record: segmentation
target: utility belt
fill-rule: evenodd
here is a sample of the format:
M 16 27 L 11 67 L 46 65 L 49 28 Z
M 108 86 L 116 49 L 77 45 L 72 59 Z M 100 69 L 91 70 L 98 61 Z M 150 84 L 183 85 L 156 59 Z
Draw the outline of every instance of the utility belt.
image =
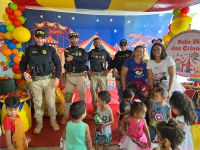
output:
M 82 72 L 86 70 L 85 64 L 75 64 L 65 63 L 64 67 L 67 72 L 76 73 Z
M 93 76 L 105 76 L 104 73 L 104 71 L 100 71 L 102 72 L 93 72 Z
M 85 76 L 88 74 L 86 72 L 74 73 L 70 72 L 66 72 L 66 76 L 72 77 Z
M 32 76 L 45 75 L 51 73 L 53 70 L 53 63 L 51 62 L 47 63 L 38 65 L 34 65 L 30 67 L 31 74 Z
M 48 79 L 53 79 L 53 77 L 54 77 L 52 73 L 51 74 L 44 76 L 32 76 L 33 81 L 36 81 Z

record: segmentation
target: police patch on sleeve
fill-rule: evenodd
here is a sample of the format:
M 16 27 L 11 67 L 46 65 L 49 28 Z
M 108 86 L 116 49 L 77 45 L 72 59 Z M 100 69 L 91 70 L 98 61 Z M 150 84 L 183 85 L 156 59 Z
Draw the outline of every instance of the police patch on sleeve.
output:
M 82 56 L 82 52 L 78 52 L 80 53 L 77 55 Z
M 47 54 L 47 50 L 42 50 L 42 54 L 45 55 Z

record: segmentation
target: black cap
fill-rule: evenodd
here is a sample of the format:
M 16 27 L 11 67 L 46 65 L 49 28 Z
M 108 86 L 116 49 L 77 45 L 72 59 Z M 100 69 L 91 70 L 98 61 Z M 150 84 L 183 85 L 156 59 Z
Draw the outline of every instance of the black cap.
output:
M 126 46 L 127 44 L 127 40 L 126 39 L 122 39 L 121 41 L 120 39 L 120 46 Z
M 35 37 L 40 37 L 45 38 L 46 36 L 46 35 L 45 31 L 41 29 L 37 29 L 35 32 Z
M 78 38 L 78 34 L 76 33 L 70 33 L 69 36 L 69 38 Z

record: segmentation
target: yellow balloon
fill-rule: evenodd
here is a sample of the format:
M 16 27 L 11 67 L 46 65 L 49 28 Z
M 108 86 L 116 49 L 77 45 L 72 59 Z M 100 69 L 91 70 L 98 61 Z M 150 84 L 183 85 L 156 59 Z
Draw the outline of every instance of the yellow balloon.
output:
M 18 80 L 19 79 L 22 77 L 22 74 L 13 74 L 13 78 Z
M 2 16 L 2 17 L 4 20 L 4 21 L 8 20 L 8 14 L 6 13 L 5 12 Z
M 188 24 L 191 24 L 192 20 L 192 17 L 188 16 L 183 19 L 186 19 L 188 22 Z
M 22 42 L 28 42 L 29 41 L 31 37 L 31 33 L 30 32 L 27 28 L 23 27 L 18 27 L 16 28 L 15 28 L 13 32 L 13 36 L 17 41 Z
M 18 52 L 17 55 L 18 56 L 22 57 L 23 53 L 24 52 Z
M 162 38 L 164 42 L 170 41 L 171 38 L 168 34 L 166 35 Z
M 175 34 L 177 34 L 183 31 L 187 30 L 189 24 L 187 20 L 184 18 L 179 18 L 175 20 L 174 20 L 171 25 L 171 32 Z
M 10 32 L 6 32 L 5 34 L 5 38 L 6 38 L 10 40 L 14 39 L 13 38 L 13 33 Z
M 6 20 L 5 21 L 6 26 L 7 25 L 12 24 L 12 22 L 8 19 Z
M 164 47 L 166 47 L 168 45 L 169 41 L 167 41 L 164 43 Z

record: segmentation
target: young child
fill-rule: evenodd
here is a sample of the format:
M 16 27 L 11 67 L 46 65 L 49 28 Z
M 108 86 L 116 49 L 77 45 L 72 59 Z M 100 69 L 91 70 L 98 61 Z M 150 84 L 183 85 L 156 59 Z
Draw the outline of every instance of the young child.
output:
M 120 123 L 122 119 L 130 114 L 130 107 L 132 102 L 133 96 L 134 98 L 134 93 L 131 89 L 127 88 L 128 89 L 124 90 L 123 94 L 123 98 L 121 103 L 120 104 L 120 117 L 118 122 L 119 134 L 122 135 L 121 132 L 121 128 Z
M 151 141 L 154 142 L 156 135 L 156 124 L 161 121 L 164 121 L 170 118 L 171 116 L 171 114 L 170 105 L 166 103 L 166 100 L 168 96 L 168 92 L 162 87 L 159 87 L 155 89 L 154 94 L 154 101 L 150 101 L 149 110 L 150 126 L 149 128 L 150 130 Z
M 89 127 L 86 123 L 82 122 L 82 121 L 86 116 L 86 103 L 83 101 L 79 101 L 73 103 L 70 108 L 70 113 L 72 117 L 72 121 L 71 119 L 66 125 L 66 127 L 63 132 L 62 139 L 66 141 L 63 143 L 67 145 L 63 145 L 64 149 L 65 150 L 93 150 L 91 137 Z
M 134 101 L 134 99 L 138 99 L 139 99 L 139 95 L 137 94 L 135 94 L 136 93 L 138 93 L 138 89 L 137 84 L 136 84 L 133 83 L 129 84 L 127 88 L 131 89 L 133 92 L 134 92 L 134 98 L 131 100 Z
M 10 96 L 5 99 L 5 104 L 7 113 L 3 121 L 3 125 L 5 132 L 6 141 L 8 149 L 11 150 L 24 150 L 28 149 L 28 140 L 26 139 L 24 127 L 23 123 L 18 114 L 19 107 L 20 103 L 20 99 L 16 96 Z
M 146 150 L 151 148 L 151 141 L 149 131 L 146 122 L 145 117 L 147 109 L 146 108 L 145 104 L 139 101 L 139 100 L 135 100 L 137 101 L 134 101 L 132 105 L 131 104 L 130 116 L 127 117 L 122 119 L 121 123 L 122 133 L 124 135 L 121 139 L 119 145 L 120 145 L 120 149 L 125 150 Z M 124 124 L 128 124 L 128 130 L 126 133 L 124 126 Z
M 177 122 L 172 119 L 168 119 L 170 120 L 160 122 L 157 124 L 156 129 L 158 140 L 158 146 L 153 150 L 180 150 L 179 145 L 184 141 L 185 137 L 185 133 L 184 131 Z
M 108 104 L 110 102 L 111 98 L 111 96 L 109 92 L 107 91 L 100 91 L 98 94 L 98 103 L 99 105 L 97 109 L 97 113 L 102 121 L 102 123 L 101 124 L 96 126 L 95 129 L 95 150 L 98 150 L 99 148 L 99 144 L 102 144 L 104 149 L 106 149 L 107 145 L 111 144 L 112 143 L 112 139 L 111 124 L 114 123 L 114 119 L 112 111 Z
M 178 91 L 176 91 L 172 93 L 172 95 L 169 100 L 171 108 L 174 114 L 177 116 L 176 119 L 181 127 L 183 127 L 185 132 L 186 132 L 186 137 L 184 141 L 181 145 L 181 148 L 184 150 L 193 150 L 193 142 L 192 135 L 190 130 L 190 126 L 195 124 L 196 119 L 196 115 L 194 109 L 194 108 L 191 101 L 186 95 Z

